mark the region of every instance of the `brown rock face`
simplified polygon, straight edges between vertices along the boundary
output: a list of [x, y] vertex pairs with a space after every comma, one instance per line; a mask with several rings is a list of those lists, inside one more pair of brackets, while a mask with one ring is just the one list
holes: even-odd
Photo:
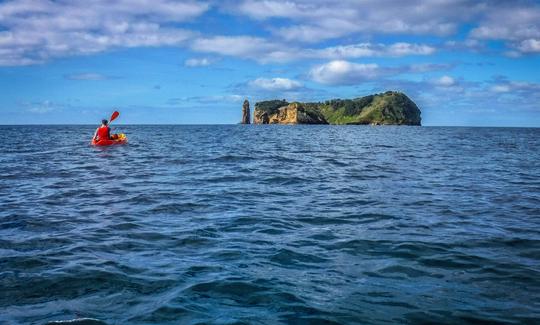
[[262, 109], [255, 109], [254, 114], [254, 124], [329, 124], [319, 112], [308, 109], [300, 103], [292, 103], [285, 106], [270, 110], [270, 112]]
[[268, 124], [268, 120], [269, 121], [267, 112], [261, 111], [262, 110], [258, 110], [255, 107], [253, 119], [253, 124]]
[[248, 100], [245, 100], [243, 104], [242, 113], [242, 119], [241, 124], [249, 124], [251, 123], [250, 112], [250, 106]]
[[293, 103], [288, 106], [283, 107], [279, 108], [278, 112], [269, 116], [269, 124], [296, 124], [298, 117], [298, 104]]
[[255, 122], [255, 117], [254, 119], [254, 123], [259, 124], [269, 124], [269, 117], [267, 113], [265, 112], [261, 113], [259, 117], [258, 115], [257, 122]]

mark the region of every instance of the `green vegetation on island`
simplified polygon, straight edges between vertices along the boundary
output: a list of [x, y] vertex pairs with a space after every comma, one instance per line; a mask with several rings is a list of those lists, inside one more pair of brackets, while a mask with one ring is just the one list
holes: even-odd
[[404, 94], [400, 92], [388, 91], [388, 92], [352, 99], [334, 99], [323, 102], [289, 103], [285, 100], [272, 100], [255, 103], [254, 118], [254, 124], [364, 124], [387, 125], [421, 125], [421, 112], [415, 103]]

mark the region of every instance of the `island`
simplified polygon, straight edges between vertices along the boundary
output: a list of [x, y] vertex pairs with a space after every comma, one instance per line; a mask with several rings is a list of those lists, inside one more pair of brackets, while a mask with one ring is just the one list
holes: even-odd
[[367, 125], [421, 125], [421, 111], [413, 101], [403, 93], [394, 91], [386, 92], [353, 99], [335, 99], [322, 102], [309, 102], [305, 103], [297, 102], [290, 103], [285, 100], [272, 100], [257, 102], [254, 109], [253, 124], [333, 124], [342, 125], [346, 124]]

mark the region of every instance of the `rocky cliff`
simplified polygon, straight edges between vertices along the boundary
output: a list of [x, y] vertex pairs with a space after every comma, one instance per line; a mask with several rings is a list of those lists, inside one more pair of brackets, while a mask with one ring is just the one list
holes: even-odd
[[309, 108], [307, 108], [304, 104], [295, 102], [290, 104], [286, 103], [286, 105], [268, 110], [264, 109], [263, 110], [259, 104], [259, 109], [256, 108], [254, 114], [254, 124], [328, 124], [328, 123], [320, 111]]
[[249, 101], [247, 100], [245, 100], [243, 104], [241, 125], [242, 124], [251, 124], [250, 111]]
[[275, 100], [259, 102], [255, 104], [253, 124], [363, 124], [386, 125], [421, 125], [421, 113], [416, 104], [403, 93], [390, 91], [384, 93], [372, 95], [354, 99], [337, 99], [315, 103], [289, 103], [284, 100]]

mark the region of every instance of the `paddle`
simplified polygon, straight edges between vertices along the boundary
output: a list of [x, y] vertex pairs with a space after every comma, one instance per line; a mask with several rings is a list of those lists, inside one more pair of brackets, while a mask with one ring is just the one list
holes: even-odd
[[[119, 112], [118, 111], [114, 111], [111, 116], [109, 122], [109, 124], [119, 116]], [[117, 137], [117, 135], [115, 134], [113, 135], [111, 135], [111, 139], [116, 139]]]
[[109, 122], [110, 123], [114, 120], [119, 116], [119, 112], [118, 111], [114, 111], [111, 116]]

